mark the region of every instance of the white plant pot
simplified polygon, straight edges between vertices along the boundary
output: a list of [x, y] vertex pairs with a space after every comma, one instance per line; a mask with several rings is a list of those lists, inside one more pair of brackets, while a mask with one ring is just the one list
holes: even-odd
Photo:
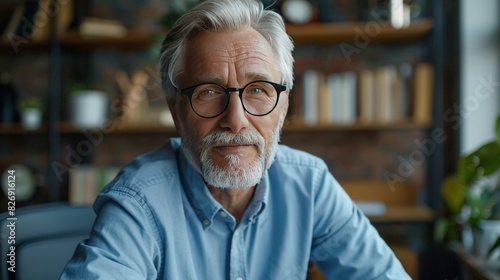
[[42, 113], [40, 109], [31, 108], [22, 110], [21, 115], [22, 126], [26, 129], [30, 130], [34, 130], [38, 129], [41, 125], [42, 119]]
[[92, 91], [81, 91], [75, 92], [73, 96], [70, 99], [70, 120], [75, 127], [83, 129], [88, 129], [99, 128], [106, 121], [107, 115], [108, 101], [106, 93], [99, 91]]

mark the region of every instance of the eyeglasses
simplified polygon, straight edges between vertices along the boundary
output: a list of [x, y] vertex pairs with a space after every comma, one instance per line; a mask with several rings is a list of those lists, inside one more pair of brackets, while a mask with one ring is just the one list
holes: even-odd
[[230, 98], [230, 93], [235, 91], [239, 92], [239, 96], [243, 107], [246, 112], [254, 116], [263, 116], [272, 112], [278, 103], [280, 93], [286, 90], [287, 86], [267, 81], [253, 81], [241, 88], [227, 88], [215, 83], [203, 83], [186, 88], [180, 89], [180, 93], [189, 97], [191, 106], [194, 112], [201, 117], [208, 118], [213, 118], [218, 116], [224, 112], [228, 106]]

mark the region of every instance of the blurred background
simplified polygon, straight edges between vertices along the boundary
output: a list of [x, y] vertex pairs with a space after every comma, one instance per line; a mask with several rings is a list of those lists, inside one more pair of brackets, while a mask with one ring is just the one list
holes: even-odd
[[[414, 279], [500, 279], [500, 201], [499, 171], [500, 167], [500, 90], [500, 2], [493, 0], [368, 0], [265, 0], [264, 5], [279, 12], [285, 18], [287, 31], [295, 44], [295, 84], [290, 96], [290, 109], [282, 137], [283, 144], [302, 149], [323, 158], [334, 175], [374, 224]], [[94, 1], [72, 0], [0, 0], [0, 170], [3, 174], [0, 211], [5, 212], [9, 206], [7, 172], [16, 169], [16, 206], [21, 207], [62, 201], [77, 205], [91, 205], [101, 188], [111, 180], [122, 166], [137, 156], [158, 147], [169, 137], [177, 135], [164, 99], [156, 63], [163, 37], [175, 20], [198, 0]], [[311, 266], [311, 279], [321, 279], [321, 275]]]

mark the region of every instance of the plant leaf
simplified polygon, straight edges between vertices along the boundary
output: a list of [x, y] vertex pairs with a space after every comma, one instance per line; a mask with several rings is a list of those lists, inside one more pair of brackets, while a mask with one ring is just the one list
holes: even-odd
[[471, 155], [479, 160], [476, 169], [476, 174], [479, 176], [486, 176], [490, 175], [500, 169], [500, 143], [495, 141], [491, 142], [487, 143], [482, 146], [472, 153]]
[[449, 209], [452, 214], [457, 214], [460, 210], [461, 207], [465, 200], [466, 194], [466, 185], [455, 176], [448, 176], [444, 181], [442, 187], [442, 194], [443, 198]]
[[499, 235], [495, 242], [492, 246], [488, 251], [487, 258], [491, 257], [491, 256], [495, 250], [495, 249], [500, 248], [500, 237]]
[[475, 180], [482, 176], [486, 176], [490, 175], [500, 169], [500, 142], [493, 141], [483, 145], [476, 150], [469, 154], [461, 158], [458, 164], [458, 170], [459, 178], [463, 183], [467, 185], [471, 185]]
[[477, 171], [478, 163], [479, 159], [471, 154], [470, 154], [460, 158], [457, 169], [458, 173], [458, 180], [462, 182], [463, 184], [467, 185], [471, 185], [472, 181], [473, 183], [477, 177]]

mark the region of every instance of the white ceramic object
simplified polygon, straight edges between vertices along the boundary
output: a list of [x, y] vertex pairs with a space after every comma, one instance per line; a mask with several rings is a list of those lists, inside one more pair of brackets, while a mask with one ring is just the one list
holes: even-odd
[[70, 120], [75, 127], [85, 129], [90, 129], [99, 128], [107, 120], [108, 102], [107, 94], [101, 91], [87, 90], [89, 91], [78, 91], [73, 94], [70, 99]]
[[30, 108], [22, 110], [21, 115], [22, 126], [26, 129], [31, 130], [35, 130], [39, 128], [41, 124], [42, 120], [42, 113], [40, 109]]

